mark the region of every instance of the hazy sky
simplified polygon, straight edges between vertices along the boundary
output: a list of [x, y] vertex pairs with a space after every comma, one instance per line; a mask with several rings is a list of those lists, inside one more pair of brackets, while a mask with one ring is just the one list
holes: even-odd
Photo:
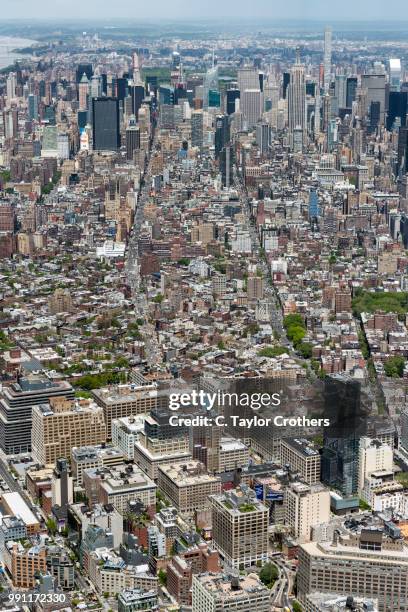
[[2, 18], [21, 18], [56, 19], [64, 17], [72, 18], [76, 20], [94, 18], [154, 19], [161, 18], [179, 19], [212, 18], [227, 16], [234, 16], [238, 18], [258, 18], [332, 20], [408, 20], [408, 0], [154, 0], [150, 1], [146, 0], [0, 0]]

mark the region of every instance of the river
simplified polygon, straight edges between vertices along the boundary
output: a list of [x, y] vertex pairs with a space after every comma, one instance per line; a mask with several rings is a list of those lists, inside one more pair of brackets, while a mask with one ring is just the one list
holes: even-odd
[[13, 37], [4, 36], [0, 36], [0, 69], [8, 66], [14, 63], [14, 61], [20, 57], [24, 57], [19, 55], [13, 51], [14, 49], [27, 47], [35, 43], [35, 41], [28, 39]]

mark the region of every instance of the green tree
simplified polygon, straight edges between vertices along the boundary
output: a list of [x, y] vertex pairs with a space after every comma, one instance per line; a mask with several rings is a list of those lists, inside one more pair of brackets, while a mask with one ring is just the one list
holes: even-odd
[[279, 571], [276, 565], [272, 563], [266, 563], [261, 570], [259, 575], [260, 579], [268, 588], [272, 588], [273, 585], [279, 576]]
[[269, 346], [261, 349], [258, 353], [259, 356], [266, 357], [270, 357], [272, 358], [288, 352], [288, 351], [285, 347], [279, 346]]
[[387, 377], [398, 378], [402, 378], [405, 364], [406, 362], [403, 356], [398, 356], [391, 357], [384, 362], [384, 370]]
[[307, 342], [300, 342], [296, 347], [296, 349], [300, 352], [302, 356], [306, 359], [310, 358], [312, 355], [312, 344]]
[[162, 586], [166, 586], [167, 582], [167, 574], [165, 570], [161, 569], [160, 569], [158, 573], [158, 578], [159, 582]]
[[300, 603], [296, 600], [294, 600], [292, 604], [293, 612], [303, 612], [303, 609]]
[[46, 521], [46, 525], [47, 529], [53, 537], [56, 534], [57, 530], [57, 524], [55, 520], [51, 518], [50, 518]]

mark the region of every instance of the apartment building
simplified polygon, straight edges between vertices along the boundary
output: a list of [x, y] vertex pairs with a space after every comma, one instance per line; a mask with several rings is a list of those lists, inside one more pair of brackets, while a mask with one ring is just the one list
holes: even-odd
[[377, 599], [379, 612], [401, 611], [408, 610], [408, 548], [398, 532], [398, 528], [393, 528], [391, 536], [386, 536], [382, 530], [368, 528], [355, 535], [342, 535], [336, 532], [331, 542], [312, 542], [302, 544], [299, 549], [298, 586], [298, 598], [303, 606], [309, 593], [320, 591], [348, 595], [356, 592], [361, 597]]
[[220, 494], [221, 490], [221, 481], [220, 477], [208, 474], [204, 465], [198, 461], [192, 460], [186, 463], [179, 463], [159, 466], [158, 471], [158, 487], [180, 513], [191, 513], [197, 510], [202, 510], [209, 507], [208, 495]]
[[156, 499], [156, 485], [152, 480], [135, 465], [128, 465], [122, 464], [122, 465], [101, 469], [97, 468], [85, 470], [83, 479], [86, 493], [91, 505], [95, 503], [107, 504], [111, 504], [122, 514], [128, 510], [129, 502], [138, 500], [148, 508], [155, 507]]
[[162, 400], [166, 402], [166, 398], [158, 398], [157, 383], [152, 382], [143, 385], [131, 384], [127, 384], [119, 385], [97, 389], [92, 392], [96, 403], [102, 408], [107, 429], [107, 437], [111, 440], [112, 432], [112, 421], [119, 418], [134, 416], [141, 414], [146, 414], [159, 405]]
[[191, 606], [192, 600], [192, 595], [191, 591], [193, 575], [207, 572], [216, 573], [221, 571], [219, 555], [218, 551], [212, 550], [204, 543], [192, 547], [173, 557], [167, 567], [167, 589], [172, 596], [182, 605]]
[[71, 451], [73, 447], [105, 443], [106, 439], [106, 428], [102, 409], [90, 400], [71, 401], [63, 398], [51, 398], [48, 406], [41, 405], [33, 407], [32, 426], [32, 452], [34, 460], [43, 465], [54, 465], [59, 457], [71, 457]]
[[95, 446], [73, 447], [71, 454], [71, 461], [73, 476], [79, 486], [83, 484], [83, 474], [86, 469], [109, 467], [122, 464], [124, 460], [124, 456], [122, 452], [116, 448], [111, 446], [95, 445]]
[[251, 574], [244, 576], [235, 576], [230, 578], [223, 574], [215, 576], [213, 574], [205, 573], [207, 574], [194, 575], [192, 581], [192, 609], [196, 612], [217, 612], [231, 610], [235, 612], [269, 612], [270, 608], [270, 592], [268, 588], [262, 584], [260, 580], [256, 574]]
[[51, 398], [61, 397], [70, 400], [74, 400], [74, 390], [70, 384], [64, 381], [52, 381], [47, 378], [34, 376], [20, 378], [18, 382], [3, 387], [0, 393], [0, 448], [7, 454], [28, 453], [31, 449], [32, 416], [33, 406], [48, 405]]
[[14, 587], [27, 588], [33, 588], [36, 583], [36, 577], [38, 573], [43, 574], [47, 572], [46, 553], [46, 547], [37, 545], [25, 548], [21, 543], [9, 542], [5, 546], [5, 551], [3, 557], [4, 562], [10, 573]]
[[213, 545], [228, 564], [234, 568], [239, 568], [254, 564], [258, 561], [266, 561], [268, 557], [268, 526], [269, 522], [268, 509], [264, 504], [257, 500], [253, 491], [244, 485], [242, 487], [217, 495], [210, 495], [210, 502], [212, 513], [213, 535]]
[[114, 419], [112, 422], [112, 444], [121, 451], [126, 459], [130, 460], [134, 459], [134, 447], [139, 438], [139, 434], [144, 431], [144, 416], [130, 416], [128, 417], [123, 417], [119, 419]]
[[302, 438], [285, 438], [281, 440], [280, 449], [280, 459], [282, 465], [289, 465], [292, 472], [297, 472], [303, 481], [311, 485], [320, 482], [321, 458], [319, 453], [309, 440]]
[[328, 522], [330, 519], [330, 493], [328, 489], [321, 484], [308, 485], [301, 482], [292, 482], [284, 493], [284, 502], [285, 524], [290, 526], [293, 536], [302, 542], [309, 541], [311, 537], [311, 530], [312, 526]]

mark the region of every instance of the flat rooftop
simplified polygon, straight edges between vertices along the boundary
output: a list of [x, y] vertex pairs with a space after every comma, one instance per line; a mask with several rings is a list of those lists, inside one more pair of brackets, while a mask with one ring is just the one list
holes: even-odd
[[11, 492], [9, 493], [3, 493], [2, 498], [3, 502], [7, 507], [8, 510], [15, 516], [19, 516], [24, 522], [27, 526], [32, 525], [38, 525], [39, 522], [22, 497], [18, 492]]

